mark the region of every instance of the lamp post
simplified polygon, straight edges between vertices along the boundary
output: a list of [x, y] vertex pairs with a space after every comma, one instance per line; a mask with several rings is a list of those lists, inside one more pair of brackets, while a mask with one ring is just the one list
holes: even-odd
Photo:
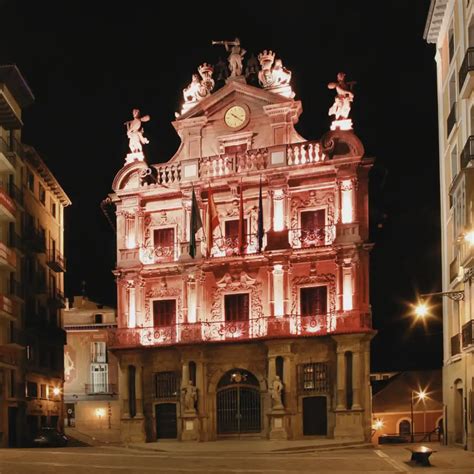
[[420, 294], [418, 303], [415, 307], [415, 313], [417, 317], [423, 318], [428, 315], [429, 311], [429, 306], [424, 302], [426, 297], [442, 296], [440, 297], [446, 296], [453, 301], [457, 301], [464, 300], [464, 290], [456, 291], [439, 292]]
[[[418, 398], [419, 400], [423, 401], [423, 404], [426, 397], [426, 392], [425, 390], [421, 390], [418, 392], [411, 390], [410, 404], [411, 412], [411, 443], [415, 442], [414, 441], [414, 416], [413, 405], [414, 393]], [[424, 431], [426, 431], [425, 423], [425, 419], [424, 422]], [[424, 417], [426, 412], [425, 410], [424, 415]]]

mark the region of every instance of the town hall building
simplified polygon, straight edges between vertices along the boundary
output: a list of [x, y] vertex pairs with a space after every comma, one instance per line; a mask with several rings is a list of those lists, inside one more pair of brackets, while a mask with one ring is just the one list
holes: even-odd
[[[116, 207], [117, 263], [115, 271], [118, 295], [117, 328], [109, 330], [108, 346], [118, 358], [122, 441], [153, 441], [168, 438], [205, 441], [243, 435], [273, 439], [300, 439], [308, 437], [360, 440], [370, 440], [371, 420], [369, 349], [373, 335], [369, 297], [368, 173], [374, 161], [364, 156], [364, 146], [353, 131], [349, 115], [354, 93], [342, 72], [328, 86], [328, 94], [336, 93], [330, 130], [318, 140], [305, 140], [295, 128], [303, 108], [291, 88], [291, 74], [271, 50], [249, 59], [244, 73], [242, 59], [245, 53], [238, 40], [220, 42], [229, 52], [228, 64], [202, 64], [183, 93], [184, 102], [173, 123], [182, 143], [167, 163], [157, 164], [143, 154], [149, 117], [134, 109], [132, 120], [126, 124], [131, 150], [113, 182], [110, 200]], [[222, 81], [222, 87], [216, 87], [215, 78]]]

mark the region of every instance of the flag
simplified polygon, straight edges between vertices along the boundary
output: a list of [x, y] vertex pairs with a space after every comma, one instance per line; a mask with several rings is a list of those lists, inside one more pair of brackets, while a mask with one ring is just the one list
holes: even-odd
[[191, 207], [190, 228], [189, 255], [193, 258], [196, 256], [196, 249], [197, 251], [196, 242], [196, 232], [203, 227], [202, 224], [200, 213], [193, 186], [192, 193], [192, 203]]
[[264, 234], [263, 219], [263, 210], [262, 187], [262, 180], [260, 176], [259, 198], [258, 203], [257, 229], [257, 230], [258, 251], [262, 252]]
[[207, 255], [210, 256], [213, 245], [213, 233], [216, 228], [219, 227], [219, 219], [215, 203], [213, 197], [212, 187], [209, 187], [208, 195], [207, 218], [206, 226], [207, 242]]
[[238, 240], [238, 251], [240, 255], [244, 254], [246, 234], [245, 236], [244, 206], [243, 203], [243, 189], [242, 182], [241, 180], [240, 190], [240, 194], [239, 215]]

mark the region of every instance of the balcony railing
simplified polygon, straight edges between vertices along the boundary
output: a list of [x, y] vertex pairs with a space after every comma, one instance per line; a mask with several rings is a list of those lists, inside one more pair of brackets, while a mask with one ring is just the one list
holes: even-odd
[[17, 263], [16, 254], [15, 252], [4, 244], [0, 242], [0, 265], [4, 265], [9, 267], [13, 269], [16, 268]]
[[472, 320], [462, 326], [462, 347], [465, 348], [469, 346], [470, 345], [474, 344], [474, 320]]
[[8, 239], [8, 246], [17, 250], [22, 253], [26, 252], [25, 251], [25, 245], [23, 240], [21, 236], [16, 233], [12, 232], [11, 234], [10, 232]]
[[102, 394], [111, 395], [118, 393], [118, 389], [117, 384], [103, 383], [97, 383], [95, 384], [85, 384], [85, 393], [88, 395], [98, 395]]
[[0, 183], [0, 218], [10, 220], [14, 220], [15, 212], [16, 208], [14, 202], [7, 192], [7, 191]]
[[4, 295], [0, 295], [0, 316], [4, 315], [8, 317], [13, 317], [13, 304], [11, 299]]
[[23, 285], [19, 282], [13, 279], [9, 279], [9, 293], [10, 297], [17, 298], [23, 300], [25, 297], [25, 289]]
[[474, 136], [470, 135], [472, 136], [469, 136], [463, 149], [461, 153], [460, 161], [461, 163], [461, 169], [465, 169], [469, 164], [471, 160], [474, 160]]
[[65, 303], [65, 299], [64, 295], [61, 291], [57, 290], [55, 292], [51, 293], [48, 299], [48, 303], [52, 306], [56, 308], [64, 308], [66, 307]]
[[4, 166], [3, 164], [2, 167], [5, 170], [13, 171], [15, 168], [15, 158], [13, 154], [12, 155], [11, 150], [10, 148], [3, 138], [0, 137], [0, 152], [2, 155], [7, 160]]
[[37, 229], [33, 227], [30, 227], [25, 229], [23, 236], [24, 241], [34, 252], [42, 253], [46, 252], [46, 242], [45, 235]]
[[461, 334], [457, 334], [451, 337], [451, 356], [455, 356], [461, 352]]
[[214, 239], [214, 244], [211, 250], [211, 257], [229, 257], [233, 256], [254, 254], [258, 253], [258, 239], [257, 234], [248, 234], [244, 236], [242, 244], [240, 244], [238, 236], [223, 237]]
[[65, 272], [66, 268], [66, 264], [64, 256], [57, 250], [51, 249], [49, 249], [47, 253], [47, 264], [53, 271], [58, 272]]
[[457, 118], [456, 111], [456, 103], [455, 101], [452, 105], [450, 112], [447, 119], [447, 136], [448, 138], [453, 128], [456, 123]]
[[335, 239], [336, 235], [336, 225], [329, 225], [312, 229], [290, 229], [289, 236], [290, 245], [294, 248], [306, 248], [319, 247], [329, 245], [331, 245]]
[[324, 336], [333, 334], [367, 332], [371, 332], [371, 316], [366, 313], [353, 312], [337, 314], [324, 314], [313, 316], [287, 315], [280, 317], [263, 317], [240, 321], [205, 321], [194, 323], [181, 323], [166, 327], [120, 328], [108, 332], [109, 341], [108, 345], [115, 348], [128, 347], [168, 346], [172, 345], [216, 342], [241, 341], [294, 337]]
[[24, 195], [22, 190], [17, 186], [13, 183], [9, 183], [8, 185], [8, 189], [10, 197], [14, 199], [15, 202], [22, 207], [24, 204]]
[[19, 329], [15, 328], [10, 328], [9, 340], [8, 343], [20, 346], [24, 346], [25, 344], [25, 335], [23, 331]]
[[140, 249], [140, 261], [144, 264], [151, 264], [165, 262], [175, 261], [178, 257], [178, 249], [179, 247], [177, 243], [167, 246], [152, 246], [144, 247]]
[[474, 70], [474, 48], [468, 48], [459, 71], [459, 91], [461, 92], [467, 76], [470, 71]]

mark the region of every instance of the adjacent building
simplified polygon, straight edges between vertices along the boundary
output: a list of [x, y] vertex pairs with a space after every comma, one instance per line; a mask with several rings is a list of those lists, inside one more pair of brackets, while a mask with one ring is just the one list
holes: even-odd
[[94, 302], [83, 296], [75, 296], [70, 305], [67, 301], [66, 308], [62, 311], [63, 325], [67, 335], [67, 343], [64, 354], [64, 425], [90, 437], [103, 441], [118, 441], [120, 437], [120, 409], [118, 397], [118, 366], [116, 358], [110, 351], [107, 345], [107, 331], [116, 328], [116, 313], [115, 309]]
[[21, 143], [22, 109], [32, 103], [34, 98], [25, 80], [16, 66], [0, 66], [0, 292], [0, 447], [23, 445], [41, 425], [61, 425], [64, 332], [61, 328], [59, 309], [65, 304], [63, 295], [65, 262], [63, 255], [64, 223], [63, 209], [71, 203], [66, 195], [35, 149]]
[[474, 364], [474, 212], [474, 1], [431, 0], [424, 36], [426, 41], [435, 45], [436, 51], [439, 139], [442, 263], [442, 278], [443, 292], [448, 293], [443, 299], [444, 361], [443, 376], [443, 396], [445, 407], [445, 429], [447, 442], [474, 450]]
[[369, 349], [373, 334], [369, 298], [368, 173], [372, 165], [347, 116], [353, 96], [342, 72], [331, 86], [338, 94], [330, 113], [336, 117], [331, 130], [318, 140], [305, 140], [295, 129], [303, 107], [291, 91], [290, 73], [271, 51], [264, 51], [247, 78], [242, 75], [236, 41], [229, 60], [231, 77], [215, 92], [211, 66], [203, 63], [184, 94], [185, 104], [172, 123], [182, 141], [177, 153], [165, 164], [146, 164], [142, 150], [144, 140], [142, 124], [150, 119], [136, 110], [127, 126], [131, 152], [114, 179], [110, 197], [117, 209], [117, 329], [110, 331], [109, 345], [119, 362], [122, 440], [139, 441], [172, 438], [202, 441], [249, 435], [273, 439], [300, 439], [306, 437], [370, 440], [371, 416]]
[[423, 442], [439, 440], [442, 435], [443, 427], [442, 372], [439, 368], [438, 370], [408, 371], [397, 373], [386, 379], [382, 378], [384, 385], [375, 392], [372, 399], [373, 421], [373, 432], [372, 441], [376, 443], [385, 435], [394, 435], [399, 436], [409, 442], [412, 435], [415, 442]]

